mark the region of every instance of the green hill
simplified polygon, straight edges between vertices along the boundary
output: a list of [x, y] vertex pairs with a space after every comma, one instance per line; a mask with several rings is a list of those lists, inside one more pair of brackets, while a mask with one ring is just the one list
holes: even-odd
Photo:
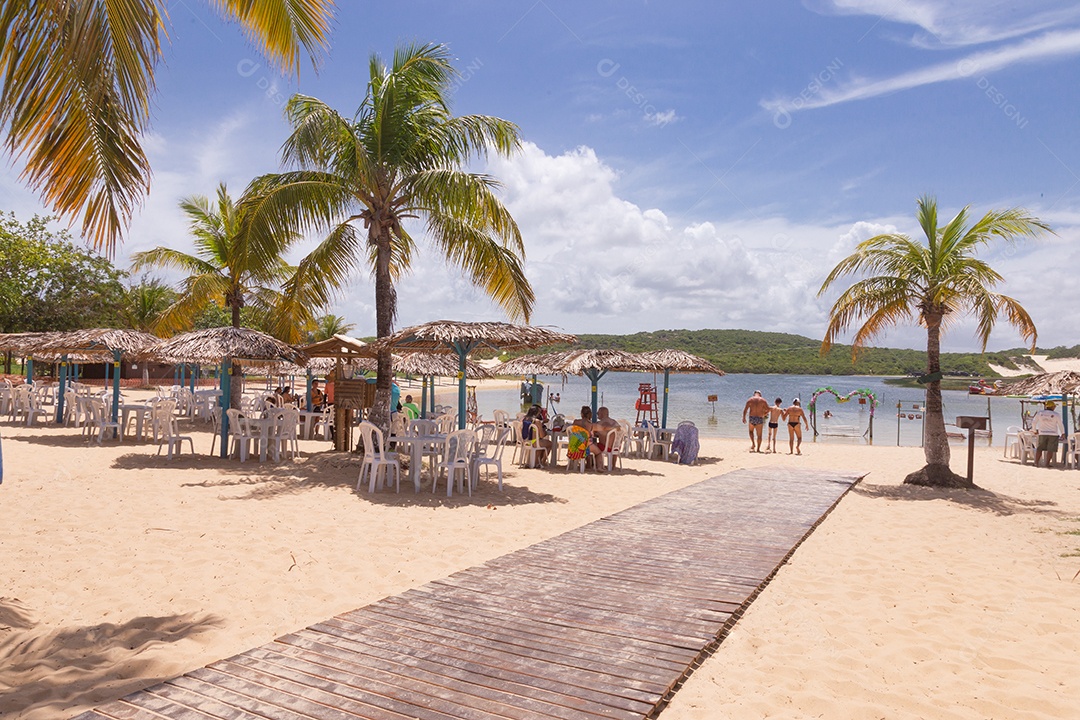
[[[868, 375], [910, 375], [925, 373], [925, 353], [917, 350], [882, 348], [870, 348], [860, 352], [857, 363], [852, 364], [850, 346], [836, 345], [826, 357], [819, 354], [820, 340], [792, 334], [741, 330], [664, 330], [624, 335], [579, 334], [579, 347], [608, 348], [636, 352], [667, 348], [680, 349], [708, 359], [726, 372], [839, 375], [861, 374]], [[945, 375], [997, 377], [989, 363], [1010, 368], [1017, 367], [1012, 358], [1020, 355], [1023, 351], [1004, 353], [942, 353], [942, 365]], [[561, 349], [553, 347], [543, 351]]]

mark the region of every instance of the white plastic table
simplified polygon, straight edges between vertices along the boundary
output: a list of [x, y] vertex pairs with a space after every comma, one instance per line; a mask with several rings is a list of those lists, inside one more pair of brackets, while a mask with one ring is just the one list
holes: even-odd
[[408, 445], [410, 457], [410, 476], [413, 481], [415, 492], [419, 492], [421, 483], [422, 451], [427, 444], [440, 444], [446, 441], [446, 434], [436, 434], [434, 435], [406, 436], [389, 436], [387, 442], [399, 445]]

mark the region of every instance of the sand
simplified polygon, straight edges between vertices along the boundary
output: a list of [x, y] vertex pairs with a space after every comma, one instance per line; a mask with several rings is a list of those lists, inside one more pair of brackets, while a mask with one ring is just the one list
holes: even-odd
[[[1038, 469], [1002, 459], [1000, 449], [981, 448], [975, 462], [981, 492], [944, 492], [899, 486], [904, 473], [920, 466], [920, 449], [807, 443], [803, 456], [749, 454], [742, 440], [704, 439], [701, 465], [688, 467], [628, 458], [623, 472], [608, 476], [507, 468], [504, 494], [485, 482], [472, 498], [422, 492], [354, 493], [358, 467], [352, 459], [327, 452], [325, 442], [301, 442], [303, 457], [295, 463], [241, 463], [197, 455], [166, 461], [150, 443], [88, 444], [74, 429], [18, 427], [2, 423], [5, 479], [0, 488], [0, 718], [63, 719], [104, 701], [263, 643], [288, 632], [542, 540], [669, 491], [736, 468], [774, 465], [845, 469], [870, 473], [798, 551], [663, 712], [662, 718], [861, 717], [916, 718], [1059, 718], [1074, 715], [1080, 704], [1075, 646], [1080, 620], [1080, 472]], [[210, 432], [198, 423], [184, 428], [201, 454], [210, 450]]]
[[1045, 355], [1028, 355], [1024, 357], [1030, 360], [1032, 365], [1026, 366], [1022, 365], [1017, 369], [1012, 369], [990, 364], [991, 369], [1003, 377], [1014, 377], [1023, 375], [1036, 374], [1044, 372], [1051, 373], [1062, 371], [1080, 372], [1080, 358], [1066, 358], [1050, 359]]

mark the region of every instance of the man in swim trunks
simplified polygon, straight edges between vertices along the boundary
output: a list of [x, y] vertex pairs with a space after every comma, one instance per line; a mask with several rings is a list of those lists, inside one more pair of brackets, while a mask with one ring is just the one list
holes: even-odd
[[750, 452], [761, 452], [762, 435], [765, 417], [769, 412], [769, 408], [760, 391], [755, 391], [752, 397], [747, 400], [742, 415], [742, 422], [746, 425], [749, 413], [749, 423], [748, 428], [751, 445]]
[[776, 398], [774, 406], [769, 408], [768, 425], [768, 434], [766, 442], [767, 451], [771, 453], [776, 453], [776, 447], [777, 433], [780, 421], [784, 415], [784, 411], [781, 398]]
[[799, 399], [792, 400], [792, 405], [784, 411], [784, 417], [786, 418], [789, 430], [789, 454], [795, 453], [801, 455], [802, 428], [803, 424], [809, 430], [809, 425], [805, 411], [802, 408]]

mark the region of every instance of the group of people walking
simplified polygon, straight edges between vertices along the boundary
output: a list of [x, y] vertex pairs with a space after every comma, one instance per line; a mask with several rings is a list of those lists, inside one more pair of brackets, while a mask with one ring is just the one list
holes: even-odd
[[[789, 435], [789, 454], [801, 454], [802, 431], [804, 427], [809, 430], [809, 422], [798, 398], [794, 399], [789, 407], [784, 408], [782, 398], [776, 398], [774, 405], [770, 406], [759, 391], [755, 391], [745, 404], [742, 415], [742, 422], [748, 425], [751, 452], [759, 452], [776, 453], [777, 432], [781, 421], [786, 421]], [[761, 449], [766, 421], [768, 425], [768, 431], [765, 451]]]

